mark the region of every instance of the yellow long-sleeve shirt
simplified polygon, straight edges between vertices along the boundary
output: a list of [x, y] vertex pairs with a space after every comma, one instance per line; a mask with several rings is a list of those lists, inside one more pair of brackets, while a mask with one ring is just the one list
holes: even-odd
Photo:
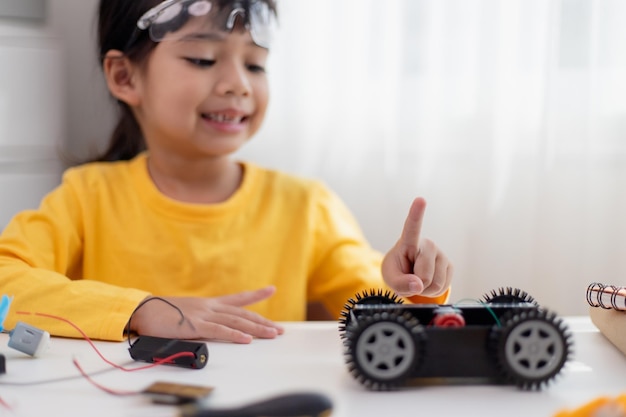
[[[365, 289], [383, 287], [380, 269], [382, 255], [370, 248], [353, 218], [342, 202], [321, 183], [263, 169], [253, 164], [243, 162], [244, 174], [242, 185], [231, 198], [221, 204], [203, 205], [177, 202], [161, 194], [148, 176], [145, 153], [130, 161], [88, 164], [67, 170], [60, 186], [44, 198], [39, 209], [22, 212], [13, 219], [0, 236], [0, 293], [15, 296], [4, 328], [11, 329], [18, 320], [27, 321], [55, 335], [77, 337], [78, 333], [65, 323], [47, 318], [15, 315], [17, 311], [39, 312], [61, 316], [74, 322], [93, 339], [122, 340], [124, 328], [134, 308], [147, 296], [218, 296], [273, 285], [278, 289], [274, 296], [249, 308], [274, 321], [305, 320], [307, 302], [321, 301], [329, 311], [338, 316], [347, 299]], [[445, 301], [445, 296], [413, 300], [439, 303]]]

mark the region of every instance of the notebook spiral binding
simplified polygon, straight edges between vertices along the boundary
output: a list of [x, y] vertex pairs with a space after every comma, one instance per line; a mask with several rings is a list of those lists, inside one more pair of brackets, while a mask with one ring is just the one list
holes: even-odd
[[599, 307], [605, 309], [611, 309], [623, 311], [626, 310], [626, 287], [623, 286], [607, 285], [597, 282], [593, 282], [587, 287], [586, 298], [589, 305], [593, 307]]

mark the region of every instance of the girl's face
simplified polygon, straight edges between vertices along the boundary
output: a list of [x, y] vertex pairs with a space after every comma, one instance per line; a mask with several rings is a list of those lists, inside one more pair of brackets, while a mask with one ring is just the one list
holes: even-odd
[[193, 28], [194, 24], [187, 24], [174, 38], [161, 41], [153, 51], [145, 68], [138, 73], [135, 79], [139, 100], [135, 113], [143, 132], [149, 149], [162, 151], [187, 158], [228, 155], [239, 149], [262, 125], [268, 102], [268, 85], [265, 69], [268, 51], [254, 44], [249, 32], [238, 27], [231, 32]]

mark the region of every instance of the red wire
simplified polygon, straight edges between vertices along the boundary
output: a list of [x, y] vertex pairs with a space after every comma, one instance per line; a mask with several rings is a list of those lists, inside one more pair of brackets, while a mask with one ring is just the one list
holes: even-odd
[[[16, 314], [25, 315], [33, 315], [50, 318], [64, 322], [76, 329], [89, 344], [103, 361], [113, 367], [123, 371], [130, 372], [148, 369], [163, 364], [172, 363], [176, 358], [183, 357], [195, 357], [194, 352], [180, 352], [161, 359], [157, 359], [151, 364], [135, 368], [126, 368], [107, 359], [99, 350], [83, 330], [78, 326], [69, 320], [62, 317], [44, 313], [34, 312], [35, 313], [18, 311]], [[112, 389], [104, 386], [98, 383], [89, 376], [83, 369], [78, 362], [76, 358], [73, 358], [73, 363], [80, 373], [86, 380], [99, 389], [107, 393], [118, 396], [137, 395], [141, 393], [137, 391], [121, 391]], [[12, 408], [0, 396], [0, 405], [12, 411]]]
[[78, 362], [76, 358], [74, 358], [73, 363], [79, 371], [84, 378], [93, 385], [103, 391], [110, 394], [120, 396], [124, 396], [137, 395], [141, 393], [138, 391], [120, 391], [109, 388], [102, 385], [98, 383], [89, 376], [82, 368]]
[[0, 396], [0, 405], [9, 410], [10, 411], [12, 411], [12, 407], [2, 398]]
[[155, 360], [154, 363], [144, 366], [133, 368], [126, 368], [109, 360], [103, 355], [84, 331], [68, 319], [62, 317], [44, 313], [34, 312], [36, 313], [18, 311], [16, 314], [27, 315], [35, 315], [54, 319], [62, 321], [68, 324], [78, 331], [94, 350], [103, 361], [111, 366], [115, 367], [117, 369], [127, 372], [132, 372], [151, 368], [163, 364], [172, 363], [174, 359], [181, 357], [195, 357], [194, 352], [180, 352], [161, 359]]

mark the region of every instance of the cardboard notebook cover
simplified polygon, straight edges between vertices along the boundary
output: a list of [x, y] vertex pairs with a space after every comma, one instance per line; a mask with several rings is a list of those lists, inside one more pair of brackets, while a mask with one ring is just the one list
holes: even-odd
[[626, 355], [626, 312], [613, 309], [605, 309], [597, 307], [590, 307], [589, 313], [591, 320], [601, 333], [623, 353]]

